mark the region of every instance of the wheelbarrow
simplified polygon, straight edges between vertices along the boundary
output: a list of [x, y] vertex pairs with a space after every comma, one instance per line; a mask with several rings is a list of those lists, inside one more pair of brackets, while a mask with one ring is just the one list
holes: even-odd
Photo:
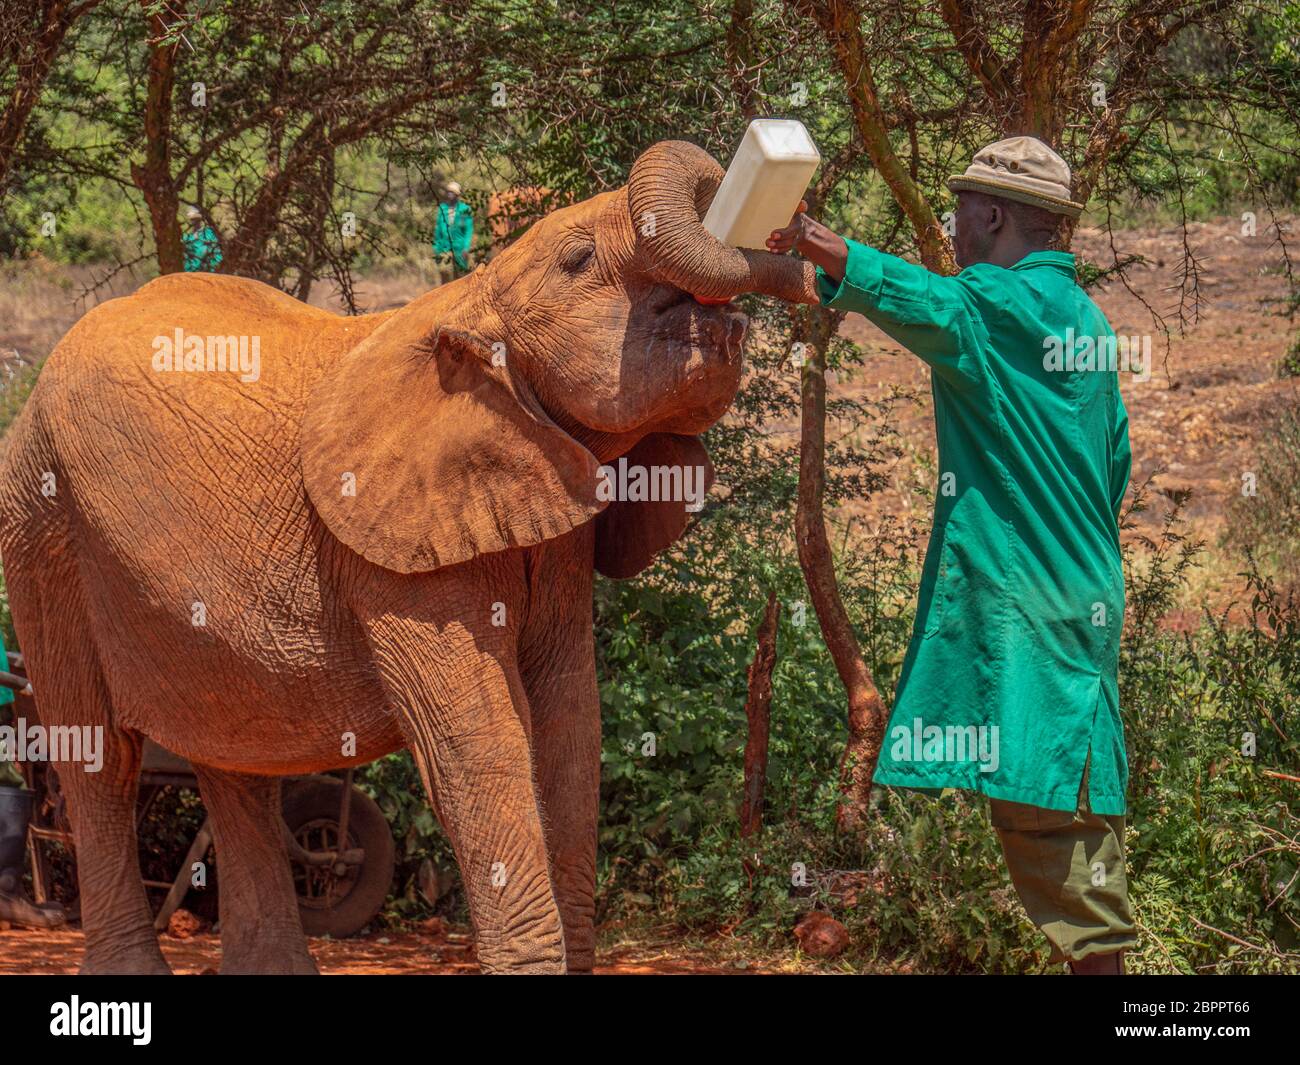
[[[353, 784], [354, 769], [345, 768], [341, 777], [325, 774], [285, 778], [282, 787], [282, 827], [304, 931], [308, 935], [341, 938], [358, 933], [380, 912], [391, 886], [395, 867], [395, 848], [389, 824], [376, 803]], [[43, 845], [55, 841], [72, 850], [75, 844], [64, 818], [56, 775], [48, 765], [22, 764], [27, 785], [35, 792], [36, 813], [28, 829], [34, 897], [38, 906], [47, 903], [51, 889], [51, 867]], [[136, 822], [139, 829], [165, 787], [198, 790], [197, 776], [189, 762], [146, 738], [143, 747]], [[204, 860], [215, 839], [210, 818], [204, 819], [172, 881], [144, 880], [145, 887], [166, 892], [155, 918], [155, 929], [164, 930], [190, 890], [193, 864]], [[11, 655], [11, 672], [0, 671], [0, 683], [16, 690], [15, 712], [32, 720], [39, 720], [32, 692], [24, 674], [20, 655]], [[220, 864], [218, 855], [216, 887], [219, 893]]]

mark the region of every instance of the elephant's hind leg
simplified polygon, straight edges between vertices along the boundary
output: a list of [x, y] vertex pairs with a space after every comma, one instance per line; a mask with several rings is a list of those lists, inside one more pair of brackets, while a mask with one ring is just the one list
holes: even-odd
[[169, 973], [161, 952], [141, 877], [135, 821], [141, 746], [140, 737], [117, 727], [72, 564], [67, 555], [53, 552], [37, 561], [14, 552], [6, 554], [14, 619], [43, 726], [51, 737], [59, 730], [64, 742], [80, 737], [80, 760], [52, 758], [74, 835], [85, 946], [81, 972], [102, 974]]
[[196, 766], [202, 798], [213, 822], [219, 877], [219, 907], [222, 947], [222, 974], [313, 974], [317, 972], [302, 929], [282, 828], [279, 778], [254, 776]]
[[107, 725], [104, 729], [104, 766], [99, 773], [82, 772], [83, 766], [57, 764], [60, 786], [67, 801], [74, 832], [85, 944], [81, 972], [87, 974], [168, 974], [170, 970], [162, 955], [141, 878], [135, 820], [140, 754], [139, 739]]
[[[168, 974], [170, 970], [162, 955], [142, 881], [135, 821], [140, 755], [140, 739], [108, 725], [103, 730], [104, 763], [100, 772], [84, 772], [85, 765], [56, 763], [74, 832], [85, 944], [81, 972], [85, 974]], [[43, 720], [49, 722], [45, 702], [41, 711]]]

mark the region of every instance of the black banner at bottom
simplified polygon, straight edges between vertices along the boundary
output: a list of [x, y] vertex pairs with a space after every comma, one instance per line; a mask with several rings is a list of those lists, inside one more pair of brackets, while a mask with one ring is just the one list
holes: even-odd
[[1083, 1050], [1104, 1043], [1139, 1045], [1199, 1043], [1225, 1054], [1238, 1045], [1296, 1050], [1296, 983], [1270, 977], [1132, 977], [1104, 981], [1046, 977], [863, 977], [842, 979], [772, 976], [755, 980], [703, 975], [709, 986], [654, 977], [614, 979], [486, 981], [417, 976], [255, 977], [0, 977], [5, 1060], [18, 1061], [20, 1054], [75, 1046], [79, 1053], [111, 1048], [122, 1053], [263, 1051], [286, 1044], [337, 1052], [360, 1051], [386, 1056], [468, 1045], [490, 1050], [517, 1042], [546, 1051], [550, 1038], [572, 1049], [574, 1037], [643, 1047], [646, 1037], [679, 1054], [717, 1049], [732, 1053], [751, 1041], [768, 1054], [785, 1048], [808, 1055], [851, 1037], [866, 1052], [903, 1040], [919, 1049], [988, 1047], [991, 1040]]

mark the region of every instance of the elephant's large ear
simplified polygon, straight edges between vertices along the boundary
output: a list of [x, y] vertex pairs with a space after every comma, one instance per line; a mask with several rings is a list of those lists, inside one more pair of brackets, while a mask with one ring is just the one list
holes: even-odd
[[427, 571], [488, 553], [554, 538], [591, 519], [605, 504], [595, 498], [598, 464], [592, 454], [550, 420], [525, 384], [494, 362], [486, 342], [465, 332], [442, 329], [418, 339], [395, 340], [382, 329], [355, 348], [314, 387], [303, 422], [302, 455], [305, 483], [310, 499], [331, 533], [369, 561], [399, 572]]
[[714, 472], [706, 450], [697, 437], [665, 434], [649, 434], [621, 459], [606, 466], [610, 477], [626, 470], [626, 487], [634, 486], [637, 469], [647, 471], [647, 481], [680, 485], [685, 491], [666, 493], [676, 498], [638, 502], [634, 488], [627, 500], [622, 494], [596, 517], [595, 568], [612, 579], [633, 577], [650, 565], [656, 555], [679, 538], [687, 525], [688, 505], [702, 505], [704, 497], [713, 482]]

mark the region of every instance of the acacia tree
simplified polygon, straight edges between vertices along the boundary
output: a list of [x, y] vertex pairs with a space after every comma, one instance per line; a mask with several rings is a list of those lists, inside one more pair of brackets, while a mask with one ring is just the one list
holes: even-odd
[[144, 156], [143, 162], [133, 161], [130, 166], [131, 178], [142, 193], [148, 209], [160, 273], [180, 272], [183, 266], [182, 237], [178, 218], [179, 188], [172, 171], [172, 118], [174, 110], [176, 53], [180, 47], [179, 33], [187, 20], [184, 0], [173, 6], [151, 0], [142, 0], [142, 14], [146, 21], [148, 54], [145, 99], [141, 115]]
[[0, 98], [5, 99], [0, 115], [0, 201], [8, 188], [8, 179], [21, 143], [26, 135], [32, 115], [41, 99], [52, 68], [64, 45], [66, 37], [75, 23], [99, 5], [102, 0], [37, 0], [28, 4], [17, 0], [0, 0]]
[[[74, 195], [77, 185], [93, 177], [119, 186], [145, 208], [144, 237], [160, 273], [182, 269], [180, 213], [187, 204], [198, 204], [222, 237], [224, 271], [260, 278], [305, 297], [314, 278], [328, 271], [348, 290], [348, 265], [356, 250], [380, 239], [378, 229], [356, 218], [355, 237], [340, 217], [350, 195], [371, 205], [385, 189], [351, 190], [339, 181], [341, 152], [380, 153], [394, 165], [429, 172], [433, 159], [473, 152], [475, 128], [491, 93], [482, 80], [483, 57], [523, 46], [517, 37], [503, 42], [493, 12], [483, 3], [388, 0], [365, 4], [336, 0], [305, 6], [293, 0], [96, 0], [73, 8], [79, 22], [63, 48], [42, 51], [49, 110], [72, 118], [71, 131], [94, 130], [93, 139], [16, 136], [25, 171]], [[71, 22], [67, 6], [46, 0], [53, 21]], [[22, 87], [38, 82], [34, 74], [16, 79]]]
[[[467, 138], [475, 111], [486, 105], [488, 93], [480, 87], [481, 57], [496, 38], [489, 21], [445, 5], [429, 3], [327, 3], [307, 8], [287, 0], [239, 0], [224, 5], [172, 6], [153, 12], [148, 42], [150, 61], [144, 87], [142, 140], [148, 163], [134, 174], [152, 212], [160, 269], [180, 269], [170, 251], [181, 191], [186, 190], [208, 210], [222, 209], [229, 223], [223, 235], [223, 271], [258, 277], [304, 297], [322, 262], [346, 281], [346, 237], [338, 216], [337, 159], [344, 149], [365, 147], [395, 158], [427, 156], [431, 142], [450, 149]], [[364, 241], [363, 219], [355, 227]]]

